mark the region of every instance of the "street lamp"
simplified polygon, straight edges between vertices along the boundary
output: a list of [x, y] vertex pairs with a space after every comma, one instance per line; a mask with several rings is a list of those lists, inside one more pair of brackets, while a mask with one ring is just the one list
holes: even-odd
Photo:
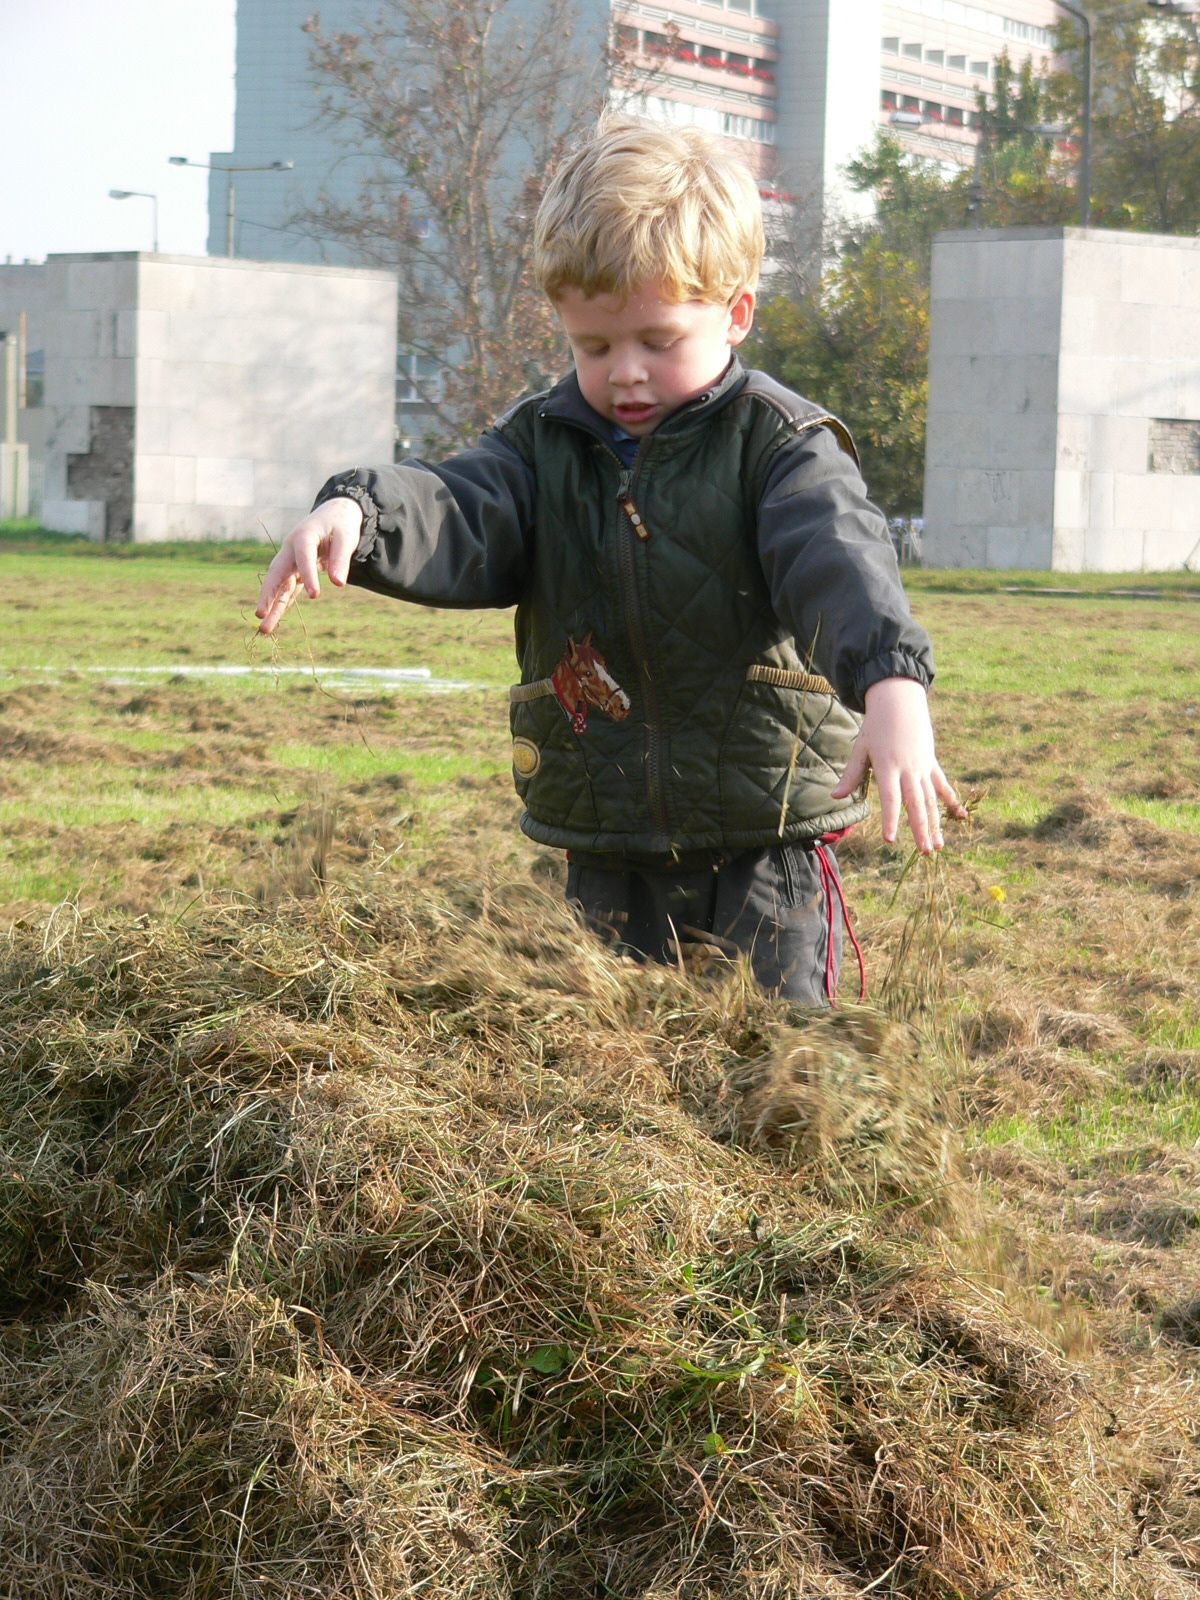
[[147, 198], [152, 202], [153, 214], [153, 242], [152, 247], [153, 253], [157, 254], [159, 249], [158, 238], [158, 208], [157, 195], [153, 193], [144, 191], [132, 191], [121, 189], [110, 189], [108, 193], [110, 198], [117, 200], [123, 200], [135, 197]]
[[1083, 35], [1081, 144], [1078, 183], [1079, 207], [1079, 226], [1086, 228], [1090, 225], [1091, 184], [1092, 86], [1092, 37], [1090, 20], [1082, 9], [1064, 0], [1053, 0], [1053, 3], [1076, 19], [1082, 27]]
[[234, 257], [234, 218], [235, 196], [233, 174], [247, 172], [282, 171], [293, 169], [293, 161], [276, 160], [265, 164], [216, 165], [197, 162], [181, 156], [172, 156], [167, 159], [171, 165], [182, 167], [193, 167], [205, 170], [227, 173], [226, 216], [226, 256]]
[[[972, 220], [972, 226], [977, 229], [982, 227], [982, 164], [984, 145], [984, 132], [981, 127], [975, 143], [973, 161], [973, 178], [969, 193], [968, 212]], [[922, 113], [898, 110], [890, 114], [888, 121], [890, 126], [914, 131], [927, 125], [928, 120]]]

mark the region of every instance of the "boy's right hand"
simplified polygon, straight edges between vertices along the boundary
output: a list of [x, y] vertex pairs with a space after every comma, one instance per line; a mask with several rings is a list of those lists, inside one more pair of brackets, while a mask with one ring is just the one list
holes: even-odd
[[316, 599], [320, 591], [318, 575], [323, 570], [336, 587], [345, 587], [351, 559], [360, 539], [363, 522], [363, 510], [355, 500], [345, 497], [335, 497], [323, 503], [299, 523], [286, 538], [269, 566], [262, 585], [255, 614], [259, 619], [259, 633], [270, 635], [292, 602], [301, 585], [310, 598]]

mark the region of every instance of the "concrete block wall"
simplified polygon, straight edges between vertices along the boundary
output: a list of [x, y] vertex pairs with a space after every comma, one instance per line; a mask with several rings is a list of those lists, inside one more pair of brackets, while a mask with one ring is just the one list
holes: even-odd
[[162, 539], [280, 538], [307, 509], [319, 484], [341, 466], [392, 459], [394, 432], [396, 283], [389, 273], [223, 259], [130, 255], [53, 257], [46, 263], [41, 318], [46, 351], [43, 521], [51, 528], [103, 538]]
[[1200, 565], [1200, 481], [1190, 443], [1193, 422], [1200, 439], [1200, 240], [1059, 228], [941, 234], [934, 249], [924, 553], [930, 565], [1057, 570], [1150, 571]]
[[393, 444], [396, 288], [391, 274], [303, 265], [155, 257], [142, 262], [138, 320], [135, 539], [282, 536], [308, 508], [316, 488], [333, 470], [365, 460], [391, 460]]

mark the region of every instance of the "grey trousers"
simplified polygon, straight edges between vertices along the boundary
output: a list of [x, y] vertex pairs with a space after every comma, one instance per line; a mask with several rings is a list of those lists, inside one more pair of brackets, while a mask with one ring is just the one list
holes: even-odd
[[699, 967], [745, 955], [758, 986], [773, 996], [818, 1006], [833, 1004], [842, 952], [843, 905], [836, 859], [829, 845], [772, 846], [680, 867], [634, 864], [627, 858], [571, 852], [565, 896], [588, 926], [615, 949], [638, 960]]

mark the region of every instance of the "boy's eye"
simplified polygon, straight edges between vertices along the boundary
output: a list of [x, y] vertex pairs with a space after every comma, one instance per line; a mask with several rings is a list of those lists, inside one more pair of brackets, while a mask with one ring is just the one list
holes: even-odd
[[646, 341], [647, 348], [656, 353], [662, 353], [667, 351], [673, 347], [675, 340], [669, 340], [665, 341]]

